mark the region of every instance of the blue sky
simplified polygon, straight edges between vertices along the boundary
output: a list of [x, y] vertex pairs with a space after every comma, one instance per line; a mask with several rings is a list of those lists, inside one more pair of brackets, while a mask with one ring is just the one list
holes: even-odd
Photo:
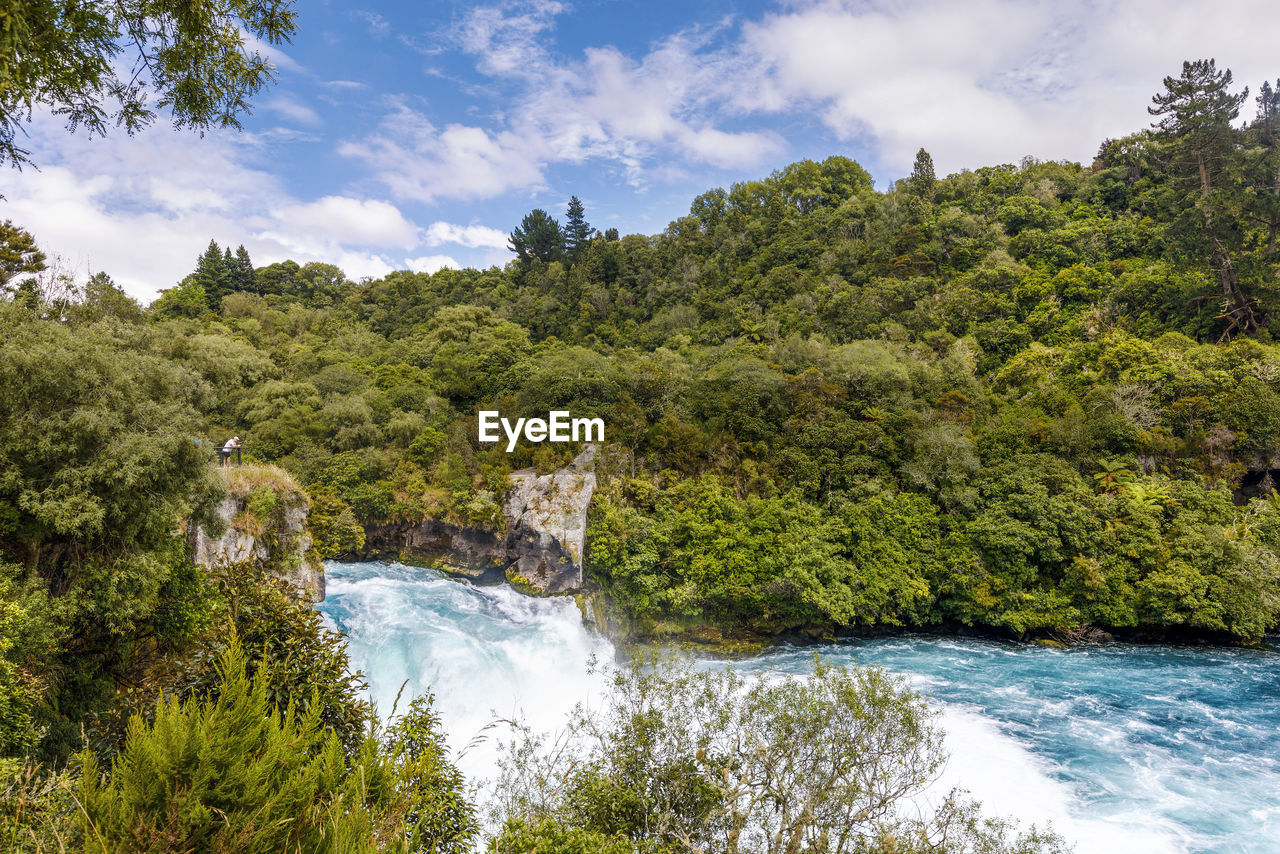
[[882, 188], [907, 172], [918, 147], [928, 148], [942, 173], [1034, 156], [1089, 161], [1100, 140], [1144, 127], [1149, 98], [1184, 59], [1214, 56], [1245, 86], [1280, 76], [1280, 24], [1269, 3], [1235, 0], [1213, 3], [1144, 0], [804, 2], [631, 2], [627, 0], [512, 0], [489, 3], [300, 2], [299, 33], [291, 45], [267, 49], [278, 68], [278, 84], [260, 94], [242, 133], [179, 134], [161, 123], [135, 138], [69, 136], [50, 115], [37, 115], [28, 142], [39, 168], [0, 177], [0, 215], [23, 225], [75, 276], [103, 269], [144, 301], [186, 274], [209, 239], [247, 247], [258, 265], [287, 258], [336, 262], [355, 278], [394, 270], [506, 263], [505, 235], [530, 208], [543, 207], [561, 218], [569, 195], [581, 197], [594, 227], [657, 233], [704, 190], [766, 175], [794, 160], [842, 154], [861, 161]]

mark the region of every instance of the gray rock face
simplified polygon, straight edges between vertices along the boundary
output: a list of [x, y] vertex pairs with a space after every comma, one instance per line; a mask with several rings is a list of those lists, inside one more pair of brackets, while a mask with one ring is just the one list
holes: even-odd
[[516, 561], [507, 571], [515, 583], [532, 585], [541, 593], [564, 593], [581, 587], [588, 506], [596, 485], [596, 477], [592, 469], [596, 447], [590, 444], [569, 466], [547, 475], [538, 476], [532, 472], [515, 472], [510, 477], [512, 485], [503, 508], [509, 530], [519, 538]]
[[596, 446], [590, 445], [567, 467], [541, 477], [530, 471], [514, 472], [510, 477], [511, 485], [503, 505], [506, 535], [483, 528], [453, 525], [430, 519], [414, 525], [396, 524], [367, 527], [365, 557], [393, 557], [409, 562], [428, 563], [453, 573], [476, 577], [500, 570], [512, 584], [535, 594], [551, 595], [571, 592], [581, 587], [587, 511], [597, 482], [592, 469]]
[[[304, 495], [287, 495], [279, 519], [273, 523], [272, 536], [253, 532], [251, 526], [244, 524], [245, 500], [229, 495], [219, 506], [217, 513], [227, 527], [221, 537], [213, 538], [196, 525], [189, 533], [193, 547], [193, 560], [207, 567], [226, 566], [252, 561], [270, 566], [295, 592], [299, 599], [313, 603], [323, 600], [325, 588], [323, 565], [309, 556], [312, 541], [306, 525], [309, 510]], [[272, 549], [283, 549], [285, 553], [275, 554]]]

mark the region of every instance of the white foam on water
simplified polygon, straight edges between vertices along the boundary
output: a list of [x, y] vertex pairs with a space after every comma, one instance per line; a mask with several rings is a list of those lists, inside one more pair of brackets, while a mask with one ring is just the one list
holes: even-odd
[[479, 587], [441, 577], [430, 571], [389, 564], [379, 576], [332, 579], [328, 593], [329, 602], [340, 601], [338, 620], [348, 633], [348, 651], [354, 666], [365, 672], [371, 698], [384, 718], [388, 715], [403, 684], [400, 709], [414, 697], [430, 691], [460, 768], [472, 784], [494, 774], [498, 742], [510, 735], [510, 727], [494, 721], [521, 720], [540, 733], [560, 729], [575, 704], [590, 697], [600, 678], [587, 672], [590, 660], [611, 661], [612, 645], [587, 631], [572, 599], [541, 599], [525, 596], [505, 586]]
[[952, 704], [934, 704], [940, 711], [940, 723], [945, 731], [949, 759], [943, 774], [930, 791], [935, 797], [959, 786], [983, 804], [984, 814], [1017, 819], [1024, 828], [1034, 824], [1043, 829], [1049, 826], [1075, 845], [1076, 854], [1110, 854], [1124, 851], [1145, 854], [1179, 854], [1190, 850], [1190, 841], [1180, 827], [1156, 813], [1139, 809], [1106, 815], [1092, 813], [1070, 786], [1052, 777], [1050, 765], [1015, 739], [1003, 733], [995, 722], [973, 711]]

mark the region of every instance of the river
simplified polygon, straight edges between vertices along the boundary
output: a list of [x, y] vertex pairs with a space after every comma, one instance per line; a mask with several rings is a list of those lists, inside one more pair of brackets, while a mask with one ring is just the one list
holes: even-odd
[[[1075, 844], [1078, 854], [1101, 852], [1271, 852], [1280, 847], [1280, 654], [1275, 651], [1097, 644], [1067, 650], [970, 639], [909, 636], [842, 643], [817, 649], [829, 661], [877, 665], [904, 676], [939, 709], [951, 757], [939, 787], [962, 786], [984, 803], [987, 811], [1052, 826]], [[505, 586], [479, 587], [398, 563], [329, 563], [326, 567], [328, 592], [319, 609], [329, 624], [346, 632], [352, 664], [366, 672], [371, 698], [385, 715], [404, 683], [406, 696], [431, 689], [463, 772], [476, 781], [491, 769], [503, 728], [486, 726], [496, 719], [521, 718], [538, 730], [555, 730], [576, 701], [589, 701], [599, 682], [589, 671], [590, 661], [613, 662], [614, 650], [607, 640], [586, 630], [573, 600], [529, 598]], [[750, 670], [801, 673], [812, 666], [814, 650], [782, 647], [731, 665]]]

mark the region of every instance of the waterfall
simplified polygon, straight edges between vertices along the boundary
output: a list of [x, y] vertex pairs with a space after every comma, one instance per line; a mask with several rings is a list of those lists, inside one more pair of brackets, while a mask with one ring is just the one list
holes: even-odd
[[[1280, 678], [1280, 656], [1272, 651], [1116, 645], [1065, 650], [979, 640], [920, 636], [858, 641], [816, 649], [830, 662], [874, 664], [904, 676], [938, 709], [951, 757], [928, 799], [960, 785], [982, 801], [986, 812], [1052, 826], [1076, 845], [1077, 852], [1238, 852], [1271, 850], [1280, 833]], [[367, 674], [370, 697], [385, 716], [403, 683], [405, 699], [430, 689], [461, 768], [472, 782], [492, 775], [502, 727], [485, 728], [496, 719], [521, 718], [539, 732], [559, 729], [572, 706], [599, 693], [600, 678], [587, 672], [592, 661], [611, 663], [615, 653], [608, 641], [588, 631], [573, 600], [529, 598], [504, 585], [481, 587], [396, 563], [334, 563], [328, 565], [328, 597], [320, 607], [328, 622], [346, 632], [351, 660]], [[803, 673], [812, 667], [813, 649], [779, 648], [729, 666], [769, 673]]]

